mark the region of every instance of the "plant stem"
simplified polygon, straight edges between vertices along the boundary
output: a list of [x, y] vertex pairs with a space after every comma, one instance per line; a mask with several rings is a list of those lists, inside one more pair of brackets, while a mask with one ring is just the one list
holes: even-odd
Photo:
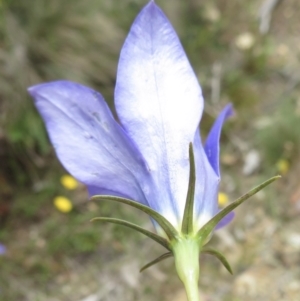
[[200, 249], [199, 242], [193, 238], [189, 237], [177, 240], [172, 247], [173, 252], [175, 259], [175, 263], [178, 275], [185, 287], [188, 299], [188, 301], [200, 301], [198, 286], [199, 274], [199, 259]]
[[198, 282], [193, 282], [195, 283], [189, 282], [188, 283], [184, 283], [185, 289], [186, 289], [186, 293], [188, 298], [188, 301], [200, 301], [198, 286]]

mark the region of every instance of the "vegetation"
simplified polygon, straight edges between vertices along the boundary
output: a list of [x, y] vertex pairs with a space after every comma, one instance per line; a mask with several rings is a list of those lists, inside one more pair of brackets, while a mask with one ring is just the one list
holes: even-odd
[[[178, 282], [167, 262], [136, 277], [137, 268], [158, 255], [160, 250], [141, 237], [117, 226], [90, 224], [88, 220], [99, 215], [119, 217], [152, 227], [148, 218], [119, 205], [88, 203], [85, 188], [80, 185], [71, 191], [61, 184], [60, 178], [66, 173], [59, 164], [48, 141], [44, 126], [25, 89], [32, 84], [64, 78], [89, 85], [102, 93], [111, 106], [119, 51], [132, 20], [147, 0], [21, 0], [1, 0], [0, 5], [0, 242], [6, 246], [6, 253], [0, 257], [0, 300], [76, 300], [96, 293], [104, 300], [161, 300], [163, 296], [171, 300], [182, 300], [177, 296]], [[265, 35], [259, 34], [257, 16], [260, 1], [205, 1], [157, 0], [171, 20], [179, 34], [203, 89], [206, 101], [205, 113], [202, 120], [203, 138], [224, 104], [231, 102], [235, 105], [236, 117], [225, 126], [222, 139], [222, 189], [232, 200], [262, 180], [281, 172], [285, 176], [272, 193], [270, 188], [237, 213], [235, 224], [214, 238], [211, 242], [232, 255], [231, 262], [236, 276], [229, 278], [214, 260], [204, 262], [202, 285], [204, 293], [216, 300], [295, 300], [288, 286], [278, 284], [278, 290], [284, 292], [278, 298], [268, 290], [280, 282], [280, 272], [288, 267], [290, 283], [300, 278], [295, 269], [299, 264], [299, 244], [295, 238], [299, 233], [299, 180], [300, 123], [299, 82], [299, 45], [293, 34], [299, 29], [298, 18], [300, 7], [297, 1], [286, 1], [274, 9], [270, 32]], [[261, 268], [273, 284], [266, 284], [267, 297], [257, 289], [256, 296], [251, 296], [251, 291], [243, 281], [244, 274], [257, 279]], [[53, 204], [53, 198], [60, 195], [67, 197], [72, 203], [73, 209], [68, 213], [61, 213]], [[242, 174], [249, 152], [258, 151], [258, 163], [249, 174]]]

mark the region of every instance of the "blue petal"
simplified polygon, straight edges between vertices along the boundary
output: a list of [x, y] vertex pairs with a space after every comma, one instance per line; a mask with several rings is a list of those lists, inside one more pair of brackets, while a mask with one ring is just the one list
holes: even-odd
[[210, 131], [205, 144], [205, 151], [209, 161], [212, 167], [217, 175], [220, 176], [219, 161], [219, 154], [220, 150], [219, 144], [221, 132], [222, 127], [225, 120], [233, 114], [233, 109], [231, 104], [228, 104], [222, 111], [219, 115]]
[[[216, 214], [219, 211], [218, 206], [218, 193], [220, 177], [219, 162], [219, 143], [222, 126], [225, 120], [233, 114], [232, 104], [228, 104], [219, 115], [214, 124], [207, 138], [204, 150], [201, 144], [200, 133], [196, 134], [194, 143], [195, 143], [198, 156], [197, 165], [198, 170], [197, 175], [197, 184], [200, 188], [198, 192], [197, 198], [202, 201], [195, 204], [196, 217], [198, 220], [198, 225], [200, 227]], [[234, 218], [234, 213], [230, 213], [217, 225], [216, 229], [219, 229], [229, 223]], [[202, 167], [200, 169], [198, 165]]]
[[147, 205], [143, 190], [149, 190], [148, 173], [143, 158], [119, 125], [115, 121], [101, 94], [81, 85], [67, 81], [57, 81], [49, 83], [42, 84], [29, 88], [29, 92], [35, 100], [36, 106], [44, 120], [52, 143], [59, 158], [66, 169], [77, 179], [87, 185], [91, 194], [107, 193], [131, 198]]
[[[215, 172], [212, 167], [208, 160], [202, 145], [199, 131], [197, 131], [194, 141], [194, 148], [196, 168], [196, 180], [195, 203], [195, 210], [194, 215], [197, 229], [199, 229], [219, 212], [218, 203], [218, 195], [220, 178]], [[234, 217], [234, 213], [230, 212], [229, 214], [222, 219], [216, 227], [216, 230], [226, 225], [231, 222]]]
[[196, 225], [198, 229], [204, 225], [208, 221], [218, 212], [218, 191], [220, 179], [219, 178], [214, 171], [209, 162], [206, 155], [201, 142], [199, 130], [195, 133], [194, 143], [194, 147], [196, 170], [196, 180], [195, 201], [194, 205], [195, 207], [194, 216], [195, 214]]
[[233, 212], [231, 212], [225, 216], [218, 224], [215, 229], [216, 230], [217, 230], [225, 226], [230, 223], [233, 219], [235, 215], [235, 213]]
[[189, 162], [188, 157], [188, 145], [193, 139], [202, 114], [203, 106], [203, 101], [201, 89], [175, 32], [168, 20], [161, 10], [151, 1], [140, 13], [132, 26], [121, 52], [118, 70], [115, 94], [116, 109], [121, 122], [129, 136], [136, 144], [146, 160], [153, 178], [156, 184], [156, 189], [153, 193], [155, 197], [149, 201], [152, 208], [167, 216], [172, 214], [179, 218], [183, 214], [188, 183]]

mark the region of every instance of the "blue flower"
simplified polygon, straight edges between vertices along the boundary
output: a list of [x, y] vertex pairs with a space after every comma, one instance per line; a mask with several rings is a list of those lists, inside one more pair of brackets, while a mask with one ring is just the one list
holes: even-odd
[[58, 157], [66, 169], [76, 178], [87, 186], [91, 196], [105, 194], [129, 198], [148, 206], [167, 218], [176, 229], [181, 228], [189, 177], [189, 143], [193, 141], [196, 164], [195, 222], [197, 230], [218, 212], [217, 199], [218, 187], [220, 179], [219, 162], [219, 138], [223, 122], [232, 112], [231, 105], [226, 106], [216, 121], [203, 148], [198, 128], [204, 105], [201, 89], [180, 42], [172, 26], [164, 14], [151, 0], [137, 17], [132, 26], [120, 54], [115, 91], [115, 106], [120, 124], [116, 121], [100, 93], [79, 84], [68, 81], [59, 81], [41, 84], [28, 88], [45, 122], [50, 138]]
[[120, 54], [115, 91], [115, 108], [119, 119], [115, 119], [101, 95], [89, 88], [69, 81], [59, 81], [41, 84], [28, 89], [34, 99], [37, 108], [44, 120], [52, 143], [59, 159], [67, 170], [76, 178], [88, 187], [89, 194], [99, 200], [110, 200], [128, 204], [149, 214], [152, 218], [158, 234], [153, 233], [129, 222], [113, 218], [100, 217], [93, 220], [119, 224], [132, 228], [148, 236], [166, 248], [168, 252], [144, 266], [142, 270], [164, 259], [174, 255], [176, 268], [179, 276], [186, 288], [189, 301], [198, 301], [199, 253], [208, 253], [217, 257], [231, 273], [231, 269], [223, 254], [205, 247], [206, 242], [214, 229], [228, 223], [232, 218], [234, 209], [255, 193], [278, 178], [274, 177], [256, 187], [220, 211], [218, 207], [218, 190], [220, 179], [219, 154], [219, 140], [223, 123], [232, 113], [232, 105], [227, 105], [219, 115], [203, 146], [200, 137], [199, 126], [204, 104], [201, 88], [175, 32], [169, 21], [154, 1], [150, 1], [137, 17], [132, 26]]

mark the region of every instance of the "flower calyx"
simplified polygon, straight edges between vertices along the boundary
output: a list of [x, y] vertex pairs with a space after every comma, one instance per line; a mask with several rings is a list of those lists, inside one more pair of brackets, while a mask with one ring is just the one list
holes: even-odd
[[[196, 178], [196, 170], [193, 146], [191, 142], [189, 145], [189, 161], [190, 165], [189, 182], [183, 218], [180, 230], [176, 229], [164, 216], [147, 206], [132, 200], [120, 197], [105, 195], [92, 196], [91, 200], [98, 201], [112, 201], [126, 204], [142, 211], [147, 214], [162, 228], [166, 236], [162, 236], [127, 221], [115, 218], [101, 217], [94, 218], [90, 221], [108, 222], [128, 227], [141, 233], [147, 236], [161, 245], [169, 251], [151, 261], [140, 269], [141, 272], [155, 264], [160, 262], [165, 259], [174, 256], [179, 276], [183, 280], [180, 275], [185, 275], [182, 266], [188, 266], [192, 262], [194, 263], [189, 266], [199, 265], [195, 263], [195, 252], [199, 258], [200, 253], [213, 255], [221, 262], [228, 271], [232, 274], [232, 269], [224, 256], [217, 251], [209, 248], [203, 248], [208, 241], [217, 224], [229, 213], [259, 191], [281, 177], [275, 176], [255, 187], [246, 193], [220, 211], [204, 225], [199, 229], [195, 229], [194, 214], [194, 201]], [[192, 273], [197, 275], [199, 267]]]

